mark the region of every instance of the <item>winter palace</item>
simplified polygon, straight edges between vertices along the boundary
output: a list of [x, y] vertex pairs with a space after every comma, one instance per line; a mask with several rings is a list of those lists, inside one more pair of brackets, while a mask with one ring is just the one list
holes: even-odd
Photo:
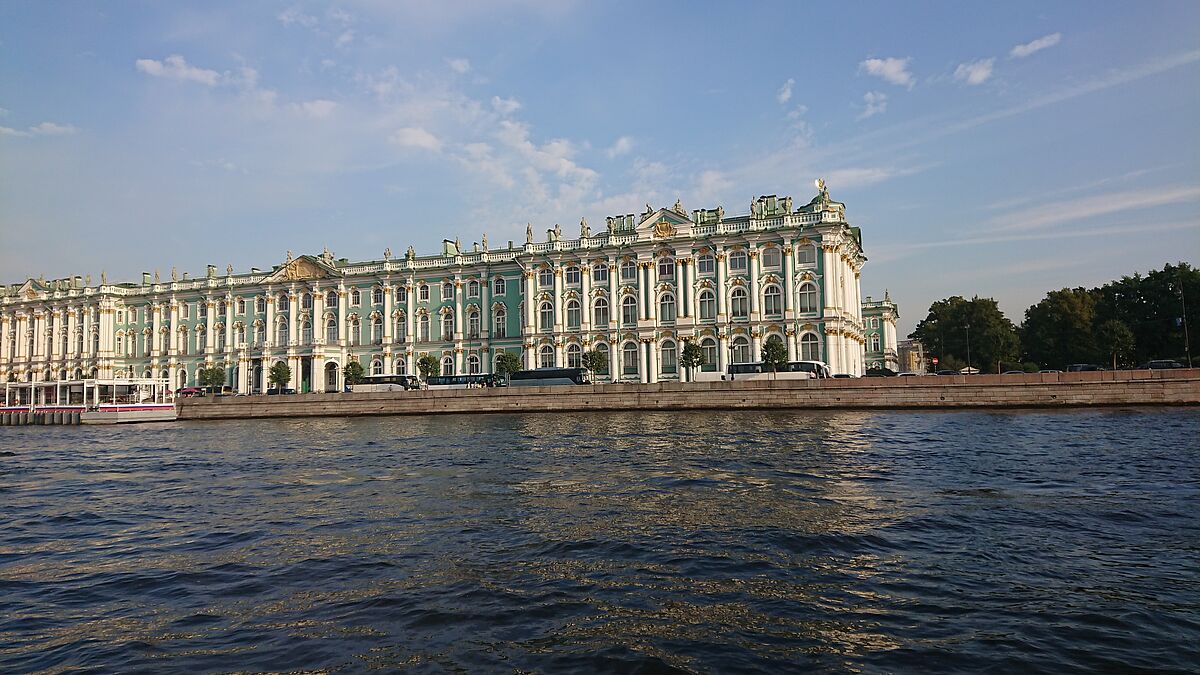
[[822, 181], [815, 198], [795, 209], [790, 197], [763, 196], [752, 201], [749, 215], [727, 216], [722, 208], [687, 211], [680, 205], [606, 218], [606, 228], [593, 233], [584, 219], [577, 238], [565, 238], [558, 224], [536, 243], [530, 226], [524, 244], [489, 249], [486, 237], [469, 251], [446, 239], [441, 254], [392, 256], [389, 248], [380, 260], [353, 262], [330, 254], [292, 256], [270, 269], [236, 273], [230, 265], [222, 276], [211, 264], [202, 279], [143, 273], [140, 283], [91, 283], [90, 278], [34, 279], [0, 288], [0, 371], [11, 381], [123, 377], [164, 377], [177, 387], [195, 385], [200, 368], [224, 367], [229, 385], [246, 394], [263, 391], [273, 362], [287, 361], [296, 391], [338, 391], [344, 364], [357, 359], [369, 373], [412, 373], [421, 355], [435, 354], [444, 374], [490, 372], [500, 352], [518, 353], [526, 367], [576, 366], [587, 349], [607, 351], [610, 368], [597, 374], [598, 381], [655, 382], [686, 378], [677, 362], [684, 342], [695, 341], [703, 350], [708, 370], [723, 371], [728, 363], [757, 361], [764, 341], [782, 340], [791, 360], [825, 360], [834, 372], [861, 375], [868, 366], [896, 367], [896, 306], [890, 300], [861, 302], [861, 271], [865, 261], [860, 230], [847, 224], [844, 204], [832, 200]]

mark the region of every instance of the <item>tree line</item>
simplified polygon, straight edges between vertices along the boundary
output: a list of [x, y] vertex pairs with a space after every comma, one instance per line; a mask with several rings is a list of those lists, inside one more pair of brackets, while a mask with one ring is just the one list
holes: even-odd
[[961, 369], [968, 365], [985, 372], [1047, 368], [1064, 369], [1068, 364], [1091, 363], [1113, 368], [1125, 367], [1156, 359], [1174, 359], [1188, 366], [1189, 343], [1196, 339], [1199, 326], [1192, 303], [1200, 308], [1200, 270], [1182, 262], [1143, 275], [1136, 273], [1095, 288], [1066, 288], [1048, 292], [1044, 299], [1029, 307], [1020, 326], [1007, 319], [993, 298], [954, 296], [932, 303], [927, 316], [908, 337], [921, 340], [927, 354], [938, 357], [938, 368]]

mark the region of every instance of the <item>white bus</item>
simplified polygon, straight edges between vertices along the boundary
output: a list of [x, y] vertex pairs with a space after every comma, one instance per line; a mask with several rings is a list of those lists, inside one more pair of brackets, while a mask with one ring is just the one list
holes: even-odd
[[420, 385], [415, 375], [404, 374], [402, 375], [366, 375], [359, 384], [351, 385], [351, 391], [356, 392], [381, 392], [404, 391], [419, 389]]
[[497, 386], [497, 378], [492, 374], [463, 374], [461, 375], [439, 376], [431, 376], [426, 379], [426, 386], [430, 389], [451, 389], [484, 388]]
[[695, 381], [712, 381], [781, 380], [799, 380], [830, 377], [829, 368], [819, 361], [801, 361], [782, 364], [774, 373], [761, 362], [742, 363], [729, 365], [725, 373], [717, 371], [702, 371], [695, 373]]

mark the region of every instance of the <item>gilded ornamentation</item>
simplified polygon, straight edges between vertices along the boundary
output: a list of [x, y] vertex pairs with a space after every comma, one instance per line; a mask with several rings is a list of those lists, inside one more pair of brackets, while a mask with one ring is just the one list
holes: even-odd
[[655, 224], [654, 229], [654, 237], [665, 238], [676, 235], [676, 228], [668, 221], [664, 219]]

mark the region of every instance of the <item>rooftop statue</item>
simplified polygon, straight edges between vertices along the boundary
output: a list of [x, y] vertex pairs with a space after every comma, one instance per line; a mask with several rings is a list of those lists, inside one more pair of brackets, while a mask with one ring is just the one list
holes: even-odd
[[606, 228], [609, 233], [613, 232], [614, 226], [614, 220], [611, 216], [606, 218]]
[[482, 248], [484, 252], [488, 251], [488, 241], [487, 234], [483, 232], [482, 239]]
[[415, 258], [415, 251], [414, 247], [410, 245], [407, 250], [406, 255], [406, 257], [410, 259]]
[[87, 276], [86, 274], [85, 285], [87, 286], [91, 286], [92, 284], [92, 277], [89, 273]]
[[293, 254], [291, 250], [287, 250], [286, 259], [287, 263], [291, 263], [293, 260]]
[[101, 275], [101, 285], [107, 285], [107, 281], [106, 272], [102, 271], [100, 277]]
[[581, 219], [580, 228], [580, 238], [590, 238], [590, 229], [586, 219], [586, 217]]
[[719, 205], [716, 210], [717, 212], [717, 217], [718, 221], [722, 220], [725, 213], [723, 206]]
[[384, 251], [384, 256], [385, 260], [390, 260], [392, 256], [392, 253], [390, 247], [386, 247]]
[[554, 227], [554, 240], [561, 240], [561, 228], [560, 224], [556, 223]]
[[533, 242], [533, 233], [531, 223], [527, 223], [526, 238], [526, 243], [528, 244]]
[[160, 275], [158, 270], [156, 269], [154, 273], [154, 283], [159, 285], [160, 281]]
[[232, 276], [234, 270], [232, 264], [228, 264], [227, 267], [227, 275]]
[[676, 202], [673, 206], [673, 210], [677, 213], [682, 215], [686, 215], [686, 211], [685, 211], [680, 199], [677, 198]]

